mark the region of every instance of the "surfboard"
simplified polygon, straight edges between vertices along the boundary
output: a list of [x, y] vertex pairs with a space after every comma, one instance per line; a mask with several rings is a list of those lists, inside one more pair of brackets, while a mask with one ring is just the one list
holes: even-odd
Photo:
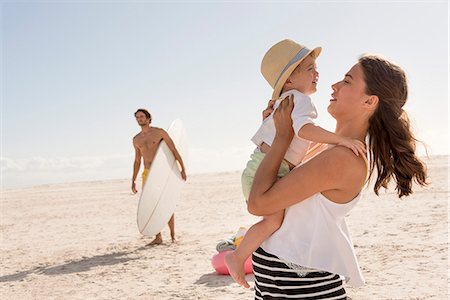
[[[160, 232], [167, 224], [175, 210], [176, 202], [179, 200], [184, 183], [176, 160], [166, 143], [161, 141], [151, 165], [147, 179], [140, 196], [137, 213], [137, 223], [140, 233], [147, 236], [153, 236]], [[172, 123], [167, 131], [174, 143], [176, 148], [183, 160], [185, 167], [187, 163], [187, 139], [185, 129], [181, 120], [175, 119]]]

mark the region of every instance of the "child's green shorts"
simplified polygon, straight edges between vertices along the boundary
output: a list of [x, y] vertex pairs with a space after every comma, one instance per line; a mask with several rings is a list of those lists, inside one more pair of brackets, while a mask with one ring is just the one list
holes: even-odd
[[[254, 153], [249, 157], [251, 158], [248, 162], [245, 169], [242, 174], [241, 181], [243, 193], [246, 201], [248, 201], [249, 194], [251, 190], [254, 178], [257, 170], [260, 164], [265, 156], [265, 153]], [[288, 163], [284, 160], [283, 160], [278, 171], [277, 176], [280, 178], [284, 176], [289, 173], [290, 169]]]

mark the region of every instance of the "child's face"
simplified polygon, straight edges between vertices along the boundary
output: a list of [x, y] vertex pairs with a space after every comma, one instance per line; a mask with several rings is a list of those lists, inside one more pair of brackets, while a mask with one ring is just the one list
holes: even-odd
[[291, 89], [295, 89], [306, 95], [310, 95], [317, 91], [317, 85], [319, 74], [316, 68], [315, 59], [310, 55], [304, 59], [300, 64], [292, 73], [285, 84]]

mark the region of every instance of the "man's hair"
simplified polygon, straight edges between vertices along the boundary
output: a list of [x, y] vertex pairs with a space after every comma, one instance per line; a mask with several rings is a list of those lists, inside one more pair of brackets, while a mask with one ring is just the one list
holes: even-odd
[[152, 117], [149, 111], [145, 109], [141, 108], [139, 109], [134, 113], [134, 114], [136, 118], [136, 114], [139, 112], [141, 112], [145, 114], [148, 120], [149, 118], [151, 122], [152, 118]]

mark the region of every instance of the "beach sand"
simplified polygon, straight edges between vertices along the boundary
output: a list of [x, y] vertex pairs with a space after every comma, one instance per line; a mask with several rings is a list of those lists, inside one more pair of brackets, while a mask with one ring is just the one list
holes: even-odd
[[[46, 185], [25, 188], [3, 189], [1, 203], [1, 262], [0, 287], [2, 299], [253, 299], [254, 290], [241, 288], [228, 276], [216, 275], [210, 263], [217, 243], [235, 233], [240, 226], [250, 226], [259, 219], [247, 213], [240, 186], [240, 172], [190, 175], [183, 192], [183, 199], [177, 204], [175, 224], [178, 243], [171, 243], [167, 226], [163, 231], [164, 244], [153, 247], [146, 247], [152, 239], [141, 237], [136, 227], [136, 213], [139, 196], [131, 194], [130, 179]], [[367, 284], [359, 288], [346, 287], [350, 299], [448, 299], [448, 156], [435, 156], [426, 160], [432, 184], [426, 188], [416, 188], [415, 194], [404, 200], [396, 199], [394, 191], [382, 192], [377, 198], [371, 189], [365, 190], [365, 196], [347, 218], [358, 258]], [[254, 279], [252, 275], [247, 275], [252, 287]]]

